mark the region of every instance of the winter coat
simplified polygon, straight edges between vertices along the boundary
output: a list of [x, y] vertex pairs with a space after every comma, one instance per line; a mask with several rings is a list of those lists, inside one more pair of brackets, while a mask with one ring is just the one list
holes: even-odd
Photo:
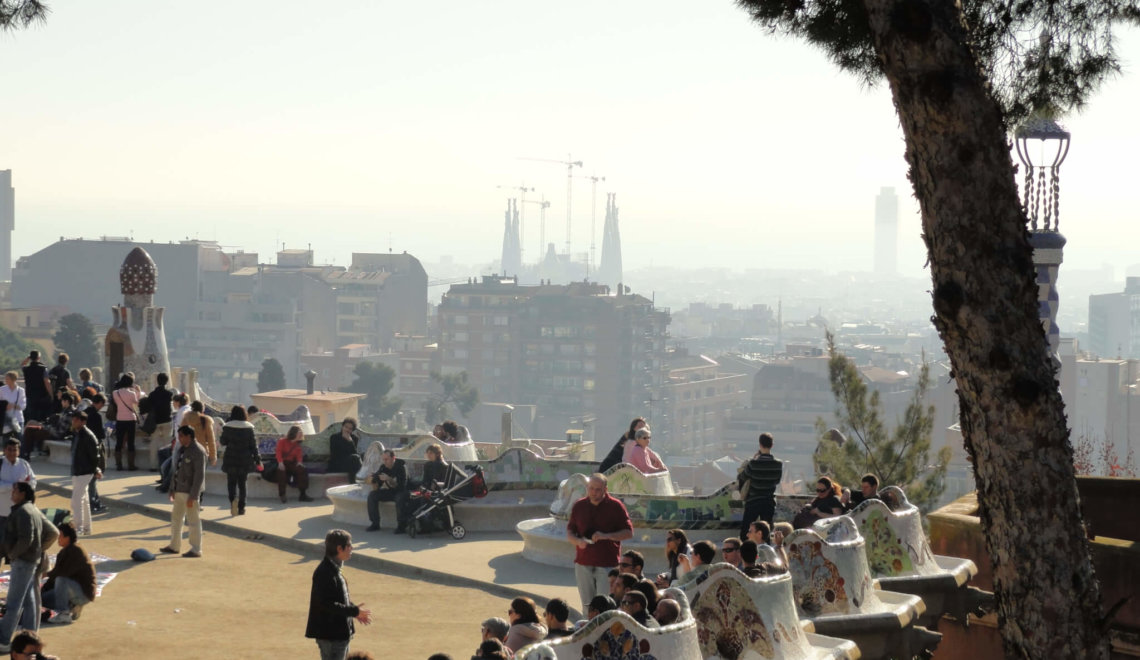
[[236, 420], [225, 423], [220, 438], [220, 445], [225, 449], [222, 461], [222, 470], [228, 474], [239, 474], [244, 475], [255, 470], [260, 461], [258, 448], [253, 425], [247, 421], [241, 420]]

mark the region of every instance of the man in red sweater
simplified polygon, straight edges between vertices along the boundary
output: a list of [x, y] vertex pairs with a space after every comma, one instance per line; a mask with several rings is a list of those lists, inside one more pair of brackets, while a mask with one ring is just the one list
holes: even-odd
[[621, 541], [633, 538], [633, 527], [629, 515], [622, 502], [608, 494], [606, 477], [600, 473], [595, 473], [589, 478], [586, 497], [579, 499], [572, 507], [566, 532], [568, 540], [576, 547], [575, 575], [584, 613], [595, 595], [606, 593], [608, 588], [608, 572], [620, 562]]

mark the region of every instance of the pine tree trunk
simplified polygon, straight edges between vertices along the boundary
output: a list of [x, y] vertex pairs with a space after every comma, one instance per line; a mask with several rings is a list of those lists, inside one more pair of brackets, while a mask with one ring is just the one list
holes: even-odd
[[1007, 658], [1108, 658], [1108, 642], [1100, 629], [1101, 601], [1082, 525], [1066, 419], [1045, 335], [1037, 316], [1037, 291], [1026, 223], [1020, 207], [1004, 120], [969, 48], [959, 9], [951, 0], [864, 0], [876, 49], [890, 85], [905, 137], [910, 179], [920, 206], [933, 283], [934, 323], [944, 341], [958, 389], [963, 437], [974, 464], [981, 519], [993, 565], [999, 620]]

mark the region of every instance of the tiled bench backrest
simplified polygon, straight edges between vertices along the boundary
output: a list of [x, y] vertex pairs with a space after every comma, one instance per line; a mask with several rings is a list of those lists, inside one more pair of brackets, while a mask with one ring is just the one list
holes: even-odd
[[697, 622], [701, 656], [706, 659], [725, 660], [741, 658], [755, 658], [796, 660], [814, 657], [814, 652], [801, 626], [793, 598], [792, 578], [788, 573], [752, 579], [727, 563], [717, 563], [705, 571], [697, 570], [683, 577], [677, 586], [689, 597], [694, 618]]
[[921, 513], [917, 507], [909, 503], [901, 489], [891, 486], [880, 490], [881, 500], [868, 500], [857, 506], [849, 515], [856, 523], [866, 543], [866, 555], [871, 572], [874, 578], [908, 576], [933, 575], [944, 572], [936, 563], [927, 538], [922, 528]]
[[783, 541], [793, 584], [795, 601], [802, 616], [809, 618], [824, 615], [843, 615], [880, 612], [884, 609], [875, 591], [866, 558], [864, 541], [852, 519], [846, 515], [835, 518], [820, 520], [810, 529], [796, 530]]
[[625, 463], [619, 463], [605, 472], [608, 482], [608, 488], [611, 493], [618, 494], [659, 495], [669, 496], [677, 494], [669, 471], [659, 473], [645, 474], [631, 464]]

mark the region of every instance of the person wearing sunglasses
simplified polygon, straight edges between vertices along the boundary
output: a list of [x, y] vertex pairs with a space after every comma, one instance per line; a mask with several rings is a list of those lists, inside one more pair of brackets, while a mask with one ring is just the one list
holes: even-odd
[[739, 569], [743, 568], [743, 563], [740, 552], [741, 542], [737, 537], [728, 537], [722, 541], [721, 548], [722, 561], [730, 564]]
[[642, 428], [635, 432], [635, 442], [630, 453], [629, 463], [645, 474], [654, 474], [668, 471], [659, 455], [649, 447], [652, 435], [650, 428]]
[[642, 554], [635, 550], [628, 550], [622, 553], [618, 568], [620, 572], [632, 573], [640, 579], [644, 577], [643, 573], [644, 567], [644, 558]]
[[647, 610], [647, 600], [644, 594], [635, 590], [627, 593], [623, 596], [620, 605], [620, 609], [631, 616], [636, 621], [643, 626], [647, 628], [655, 628], [659, 627], [658, 623], [649, 614]]
[[839, 516], [843, 514], [845, 510], [840, 499], [841, 488], [827, 477], [821, 477], [816, 484], [816, 497], [797, 514], [792, 525], [797, 529], [808, 528], [818, 520]]

